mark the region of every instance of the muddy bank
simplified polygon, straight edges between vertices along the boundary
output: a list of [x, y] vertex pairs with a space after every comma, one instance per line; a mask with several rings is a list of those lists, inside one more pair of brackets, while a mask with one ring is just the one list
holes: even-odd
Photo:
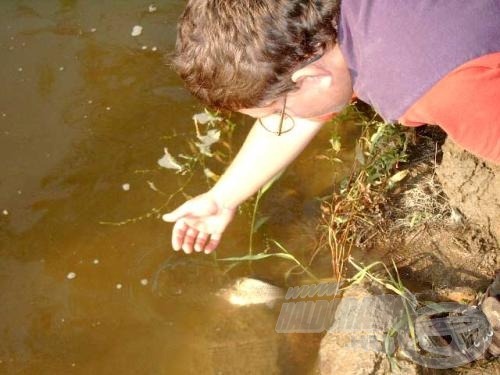
[[454, 144], [451, 140], [447, 140], [443, 146], [443, 158], [441, 164], [437, 167], [436, 172], [443, 189], [449, 200], [451, 206], [456, 208], [472, 223], [479, 225], [484, 232], [493, 236], [496, 241], [496, 245], [500, 244], [500, 166], [481, 160]]
[[[450, 301], [481, 306], [500, 266], [500, 251], [499, 247], [500, 231], [500, 167], [481, 160], [456, 146], [441, 132], [431, 127], [416, 130], [414, 143], [409, 149], [409, 157], [403, 168], [408, 170], [408, 177], [392, 191], [388, 192], [377, 208], [381, 210], [380, 228], [372, 241], [367, 241], [355, 252], [354, 257], [365, 265], [381, 260], [389, 265], [394, 259], [404, 284], [410, 292], [425, 296], [424, 300], [439, 302]], [[340, 340], [346, 338], [331, 334], [326, 336], [320, 351], [320, 357], [329, 358], [329, 352], [345, 358], [341, 361], [323, 361], [325, 373], [332, 373], [330, 369], [340, 366], [357, 369], [355, 373], [384, 373], [387, 363], [375, 353], [366, 354], [366, 364], [346, 359], [358, 355], [342, 347]], [[460, 367], [441, 370], [419, 368], [416, 373], [435, 374], [473, 374], [477, 373], [494, 374], [500, 371], [499, 363], [485, 358]], [[488, 306], [490, 322], [499, 313]]]
[[495, 270], [499, 269], [500, 207], [500, 168], [479, 159], [455, 145], [449, 140], [444, 140], [442, 133], [431, 130], [424, 130], [417, 138], [416, 144], [411, 152], [409, 164], [410, 176], [390, 197], [390, 206], [385, 212], [387, 222], [388, 232], [377, 241], [378, 245], [386, 249], [385, 259], [395, 258], [403, 275], [408, 279], [416, 280], [433, 289], [468, 288], [477, 292], [484, 291], [494, 277]]

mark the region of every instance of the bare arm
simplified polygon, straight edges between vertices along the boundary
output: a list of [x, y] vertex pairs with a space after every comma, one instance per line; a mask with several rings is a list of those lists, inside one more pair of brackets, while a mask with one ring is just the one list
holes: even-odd
[[307, 120], [299, 119], [295, 121], [295, 126], [291, 131], [278, 136], [266, 130], [260, 124], [255, 123], [248, 135], [243, 145], [234, 160], [210, 192], [219, 203], [228, 208], [234, 208], [251, 196], [261, 187], [292, 162], [321, 128], [321, 124]]
[[[295, 125], [292, 130], [279, 136], [271, 133], [257, 123], [251, 129], [242, 147], [233, 161], [226, 171], [211, 190], [188, 201], [173, 211], [163, 216], [164, 221], [175, 222], [172, 234], [172, 247], [176, 250], [183, 249], [185, 253], [190, 253], [194, 250], [200, 252], [211, 253], [218, 245], [223, 232], [233, 217], [237, 206], [252, 195], [267, 182], [292, 162], [321, 128], [322, 123], [301, 119], [295, 119]], [[278, 116], [274, 116], [277, 120], [271, 119], [271, 123], [277, 128]]]

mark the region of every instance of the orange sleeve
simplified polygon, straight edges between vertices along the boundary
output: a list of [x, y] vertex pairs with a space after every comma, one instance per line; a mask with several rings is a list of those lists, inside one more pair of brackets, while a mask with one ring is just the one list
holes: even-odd
[[407, 111], [399, 120], [402, 124], [410, 126], [418, 126], [424, 124], [433, 124], [438, 125], [448, 134], [451, 139], [464, 148], [482, 158], [500, 165], [500, 52], [486, 55], [470, 61], [454, 70], [444, 77], [411, 107]]

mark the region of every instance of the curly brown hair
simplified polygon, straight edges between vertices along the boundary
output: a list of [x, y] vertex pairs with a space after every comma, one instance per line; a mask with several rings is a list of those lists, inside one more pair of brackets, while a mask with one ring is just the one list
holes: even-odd
[[281, 95], [294, 89], [295, 84], [291, 79], [293, 72], [323, 50], [335, 43], [337, 35], [337, 24], [340, 11], [340, 0], [189, 0], [179, 22], [174, 63], [175, 68], [185, 82], [188, 89], [205, 104], [215, 108], [235, 111], [240, 109], [263, 106]]

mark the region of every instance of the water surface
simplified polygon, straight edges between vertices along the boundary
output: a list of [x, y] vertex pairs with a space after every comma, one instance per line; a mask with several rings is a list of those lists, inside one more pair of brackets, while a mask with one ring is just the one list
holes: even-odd
[[[234, 373], [244, 371], [255, 373], [301, 372], [310, 366], [315, 354], [315, 346], [304, 344], [300, 356], [295, 339], [274, 333], [276, 313], [265, 308], [235, 308], [218, 299], [213, 293], [236, 277], [250, 273], [247, 267], [238, 267], [225, 276], [210, 257], [181, 255], [170, 251], [170, 226], [155, 217], [121, 226], [104, 225], [99, 222], [116, 222], [142, 215], [165, 203], [165, 197], [150, 188], [150, 183], [168, 194], [176, 191], [185, 178], [156, 166], [165, 146], [177, 154], [190, 151], [183, 137], [165, 138], [174, 134], [194, 134], [191, 116], [202, 109], [188, 94], [167, 63], [174, 44], [176, 20], [185, 2], [170, 0], [156, 3], [157, 11], [149, 13], [147, 1], [83, 1], [71, 0], [23, 1], [5, 0], [0, 3], [0, 55], [2, 60], [0, 102], [0, 268], [0, 373], [25, 374], [111, 374]], [[336, 178], [329, 162], [317, 157], [324, 151], [331, 129], [325, 129], [264, 200], [262, 210], [272, 217], [257, 238], [257, 248], [265, 236], [277, 238], [299, 254], [311, 252], [311, 231], [314, 221], [315, 197], [326, 193]], [[249, 216], [242, 213], [230, 227], [218, 252], [219, 256], [243, 255], [248, 249]], [[267, 261], [253, 270], [256, 274], [278, 282], [287, 265]], [[207, 180], [198, 175], [186, 188], [186, 194], [197, 195], [207, 188]], [[234, 136], [234, 149], [241, 143], [251, 123], [240, 118]], [[129, 34], [136, 23], [144, 27], [143, 35], [134, 38]], [[170, 209], [183, 200], [180, 195], [169, 205]]]

